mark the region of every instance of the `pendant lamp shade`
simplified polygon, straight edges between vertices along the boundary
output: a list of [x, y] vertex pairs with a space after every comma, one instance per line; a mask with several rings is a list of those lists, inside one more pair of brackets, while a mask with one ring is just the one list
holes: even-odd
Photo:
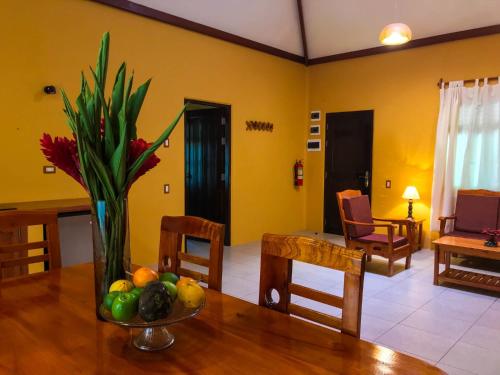
[[412, 33], [408, 25], [401, 23], [393, 23], [384, 27], [379, 36], [380, 42], [385, 45], [400, 45], [406, 43], [412, 39]]

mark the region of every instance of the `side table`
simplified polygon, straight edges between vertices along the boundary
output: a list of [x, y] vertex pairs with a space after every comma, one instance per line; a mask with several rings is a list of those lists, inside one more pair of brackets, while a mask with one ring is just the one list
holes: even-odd
[[[411, 225], [413, 232], [413, 252], [420, 250], [421, 250], [423, 243], [423, 223], [426, 219], [407, 219], [410, 220], [413, 224]], [[405, 225], [401, 222], [399, 223], [398, 224], [398, 234], [399, 236], [403, 236], [403, 227], [405, 227]]]

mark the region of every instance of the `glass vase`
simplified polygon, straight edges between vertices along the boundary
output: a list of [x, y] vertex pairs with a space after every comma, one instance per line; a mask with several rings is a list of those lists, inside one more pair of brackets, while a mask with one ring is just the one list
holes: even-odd
[[96, 314], [98, 319], [102, 319], [99, 312], [99, 309], [112, 283], [117, 280], [129, 278], [131, 265], [130, 258], [128, 207], [127, 203], [127, 199], [121, 199], [110, 202], [106, 201], [99, 201], [92, 204], [91, 221], [92, 225], [94, 267], [95, 295], [95, 300]]

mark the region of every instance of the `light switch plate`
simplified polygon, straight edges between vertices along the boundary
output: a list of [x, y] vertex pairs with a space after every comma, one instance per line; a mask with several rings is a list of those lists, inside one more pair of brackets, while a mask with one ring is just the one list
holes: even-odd
[[164, 185], [163, 189], [165, 194], [168, 194], [170, 192], [170, 188], [169, 184], [164, 184]]
[[46, 174], [52, 174], [56, 173], [56, 167], [51, 165], [49, 166], [43, 166], [43, 173]]
[[168, 138], [163, 142], [163, 146], [166, 148], [170, 147], [169, 146], [169, 140]]
[[386, 188], [389, 189], [391, 188], [391, 180], [386, 180], [385, 185]]

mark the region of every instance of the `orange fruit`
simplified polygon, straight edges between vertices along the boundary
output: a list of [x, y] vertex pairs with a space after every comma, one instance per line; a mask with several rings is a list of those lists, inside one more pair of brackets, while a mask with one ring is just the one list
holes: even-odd
[[149, 268], [145, 267], [142, 267], [133, 273], [133, 284], [138, 288], [143, 288], [150, 282], [159, 280], [159, 276], [157, 272]]
[[197, 282], [193, 279], [189, 277], [187, 277], [181, 276], [181, 277], [177, 283], [175, 284], [178, 289], [180, 287], [187, 284], [188, 283], [195, 283]]

